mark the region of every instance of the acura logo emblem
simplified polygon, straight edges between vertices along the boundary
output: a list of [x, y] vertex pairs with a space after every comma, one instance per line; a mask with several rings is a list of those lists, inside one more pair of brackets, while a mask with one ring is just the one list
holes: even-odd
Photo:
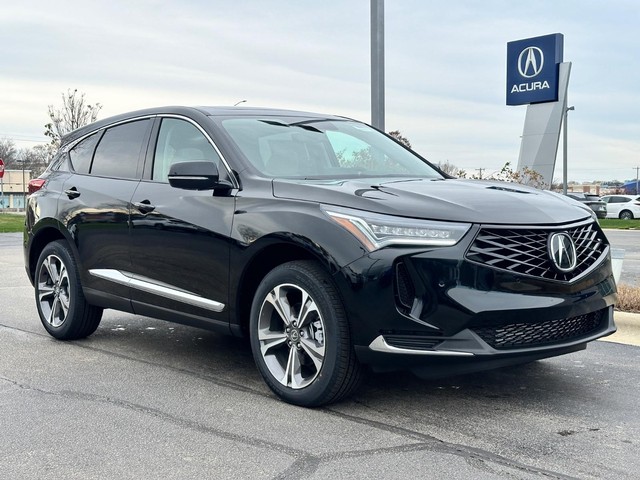
[[518, 70], [521, 76], [527, 78], [532, 78], [538, 75], [542, 71], [544, 63], [544, 55], [541, 49], [537, 47], [531, 46], [524, 49], [520, 54], [518, 58]]
[[573, 240], [569, 234], [564, 232], [551, 234], [548, 241], [548, 252], [554, 266], [559, 272], [570, 272], [575, 269], [577, 262], [577, 258], [576, 249]]

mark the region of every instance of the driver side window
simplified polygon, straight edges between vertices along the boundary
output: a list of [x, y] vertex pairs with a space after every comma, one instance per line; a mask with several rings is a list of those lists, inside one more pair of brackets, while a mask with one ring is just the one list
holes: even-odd
[[161, 124], [154, 155], [152, 179], [161, 182], [168, 182], [168, 175], [170, 167], [175, 163], [197, 161], [206, 161], [215, 162], [220, 168], [220, 158], [216, 151], [199, 129], [189, 122], [180, 119], [164, 118]]

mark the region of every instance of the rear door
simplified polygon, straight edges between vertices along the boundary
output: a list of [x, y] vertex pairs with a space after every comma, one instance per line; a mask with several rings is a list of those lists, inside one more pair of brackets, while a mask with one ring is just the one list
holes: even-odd
[[175, 312], [180, 312], [189, 318], [189, 323], [228, 325], [228, 310], [229, 242], [235, 202], [235, 190], [218, 196], [213, 190], [195, 191], [170, 187], [167, 178], [170, 166], [175, 163], [186, 161], [209, 161], [217, 164], [222, 178], [227, 171], [218, 151], [210, 139], [196, 123], [186, 118], [166, 117], [161, 119], [148, 155], [145, 178], [138, 185], [132, 200], [132, 239], [131, 243], [132, 269], [135, 279], [132, 283], [131, 296], [135, 313], [177, 320]]
[[119, 299], [119, 308], [130, 310], [129, 287], [117, 280], [122, 272], [131, 271], [129, 211], [131, 198], [140, 180], [142, 169], [142, 152], [146, 151], [152, 120], [142, 119], [121, 124], [102, 130], [82, 140], [70, 150], [69, 157], [73, 173], [66, 181], [59, 202], [59, 215], [74, 239], [78, 254], [83, 285], [88, 295], [107, 296], [114, 300]]
[[615, 196], [609, 196], [607, 200], [607, 217], [618, 218], [620, 212], [625, 203], [629, 201], [629, 199], [625, 197], [619, 196], [613, 195]]

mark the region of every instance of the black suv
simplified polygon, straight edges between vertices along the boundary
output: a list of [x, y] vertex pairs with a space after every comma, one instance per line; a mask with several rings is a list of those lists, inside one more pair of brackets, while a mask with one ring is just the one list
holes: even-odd
[[58, 339], [78, 339], [94, 333], [106, 307], [250, 338], [253, 356], [267, 384], [281, 399], [311, 407], [335, 401], [355, 390], [365, 364], [374, 370], [410, 369], [420, 376], [444, 375], [535, 360], [584, 349], [589, 341], [614, 332], [613, 307], [616, 297], [608, 243], [591, 210], [563, 196], [514, 184], [452, 179], [395, 140], [365, 124], [341, 117], [267, 109], [170, 107], [139, 111], [103, 120], [69, 133], [47, 171], [31, 183], [24, 243], [26, 270], [33, 284], [38, 311], [45, 330]]

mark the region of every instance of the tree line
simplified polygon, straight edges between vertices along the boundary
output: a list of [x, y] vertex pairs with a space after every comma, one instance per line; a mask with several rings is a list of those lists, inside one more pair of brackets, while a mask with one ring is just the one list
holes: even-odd
[[84, 93], [69, 89], [66, 93], [62, 93], [62, 107], [55, 107], [49, 104], [47, 113], [50, 120], [45, 126], [44, 135], [50, 138], [49, 143], [26, 148], [18, 148], [14, 140], [7, 138], [0, 139], [0, 156], [5, 164], [5, 169], [24, 170], [32, 170], [32, 177], [36, 177], [43, 173], [55, 153], [59, 147], [61, 139], [69, 132], [95, 121], [102, 107], [100, 103], [91, 104], [87, 103]]

